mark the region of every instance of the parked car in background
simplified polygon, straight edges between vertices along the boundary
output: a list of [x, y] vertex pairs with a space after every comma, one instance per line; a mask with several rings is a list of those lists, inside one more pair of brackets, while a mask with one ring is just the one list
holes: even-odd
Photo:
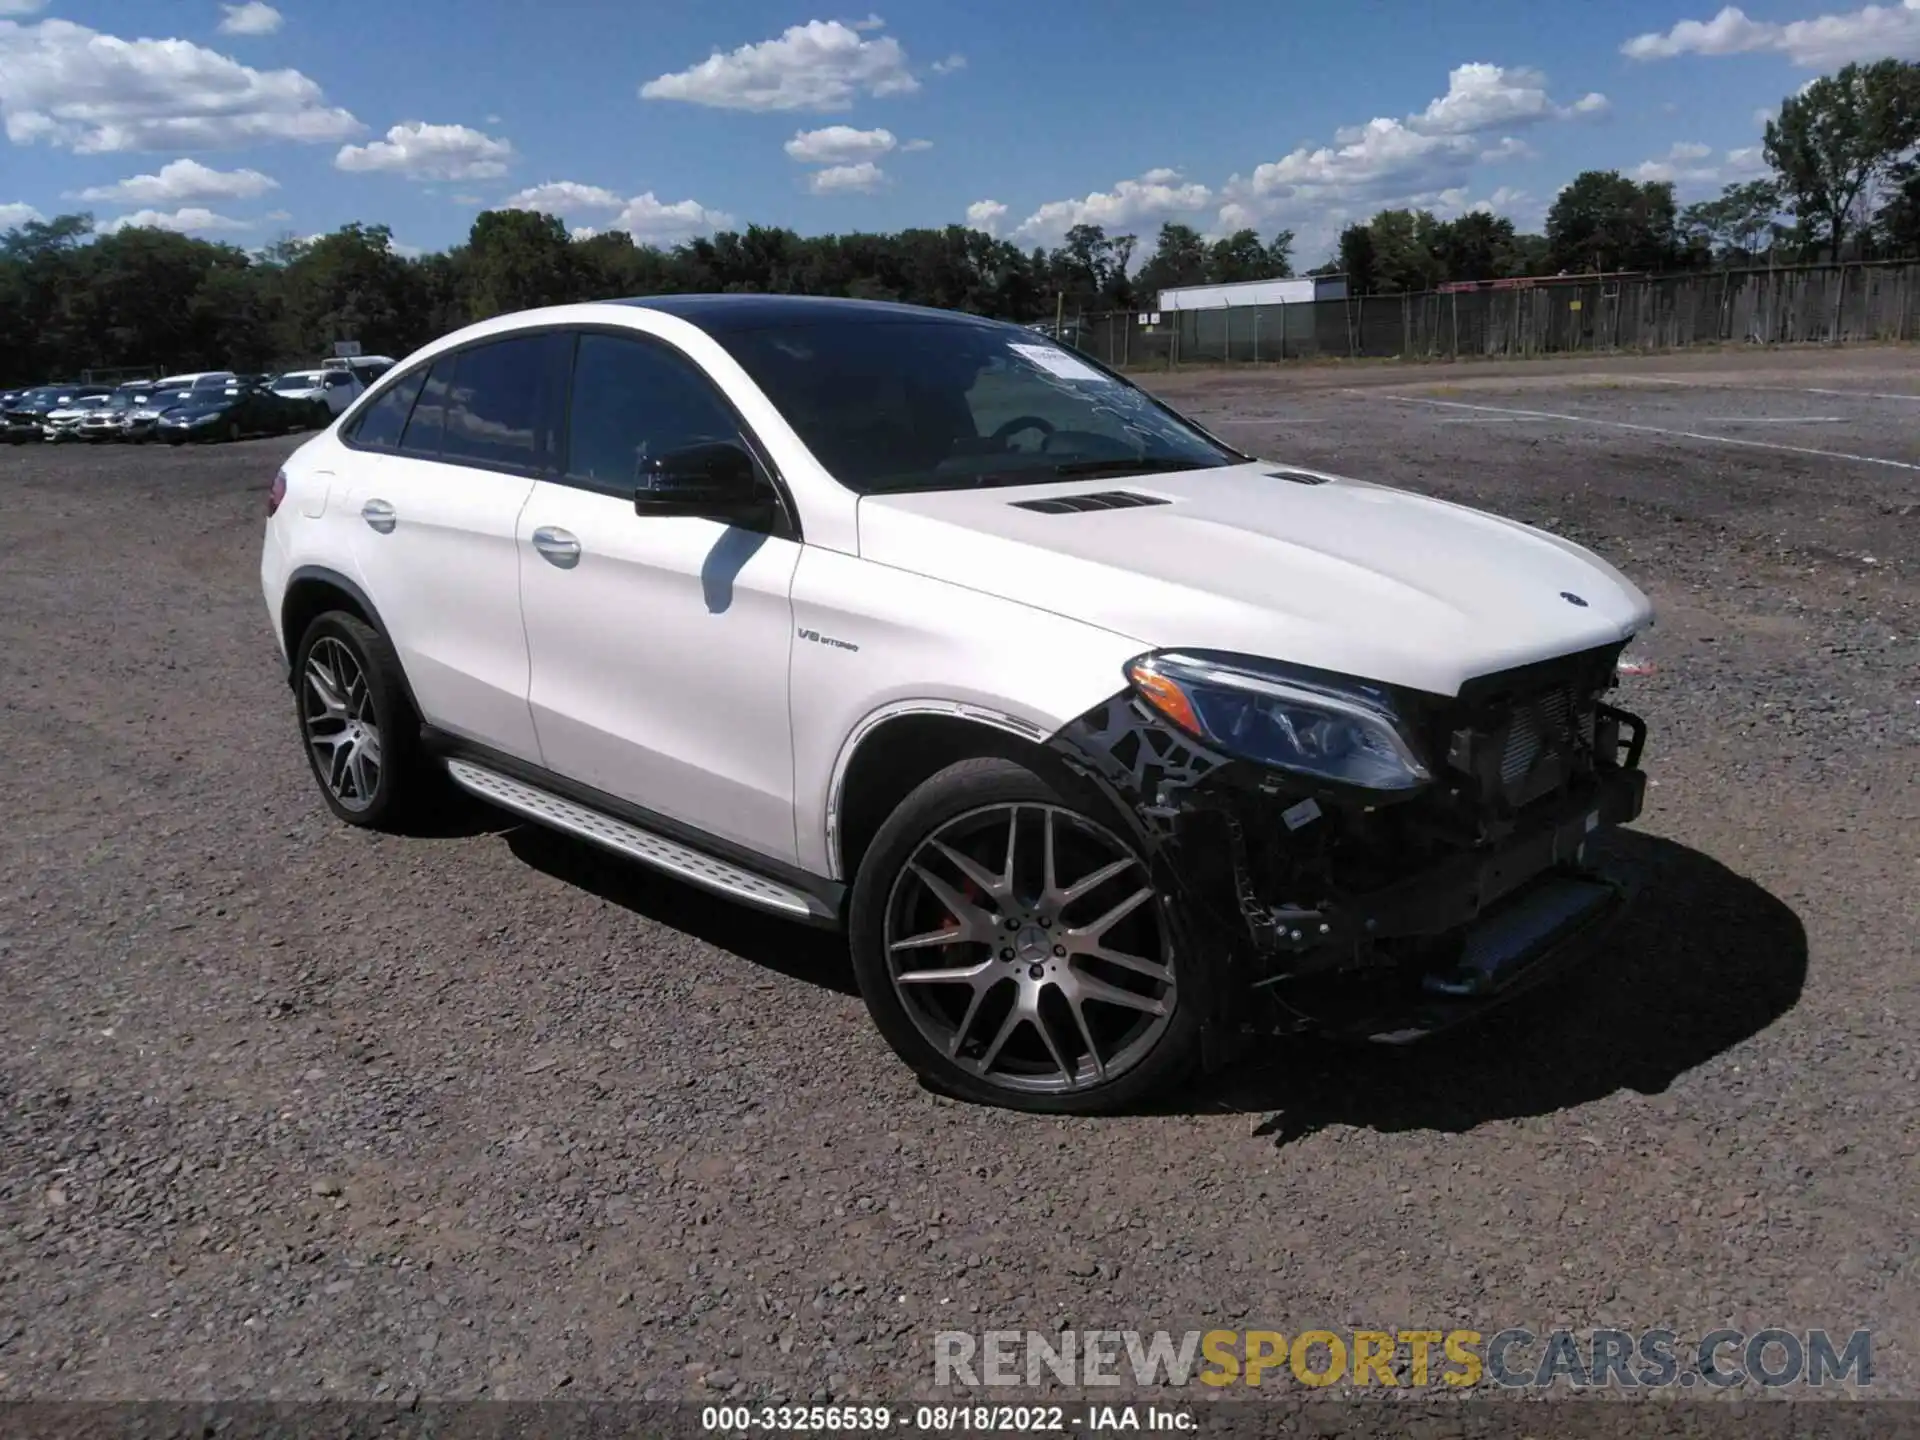
[[152, 393], [150, 381], [118, 386], [102, 405], [94, 407], [83, 416], [77, 428], [78, 437], [92, 443], [122, 440], [125, 434], [125, 425], [132, 412], [149, 401]]
[[318, 427], [332, 417], [316, 402], [291, 400], [263, 385], [251, 384], [236, 378], [218, 389], [198, 382], [180, 400], [157, 418], [156, 437], [174, 444], [190, 441], [237, 440], [250, 435], [274, 435]]
[[285, 372], [269, 381], [271, 389], [291, 400], [302, 401], [318, 400], [326, 406], [329, 418], [342, 412], [367, 387], [353, 371], [341, 369], [316, 369]]
[[322, 370], [343, 370], [355, 376], [364, 387], [369, 387], [397, 363], [393, 357], [381, 355], [326, 359], [322, 364]]
[[186, 400], [192, 393], [192, 386], [197, 376], [170, 376], [154, 382], [146, 400], [128, 411], [121, 424], [121, 440], [142, 444], [156, 435], [158, 420], [169, 408]]
[[71, 399], [58, 405], [47, 413], [43, 426], [44, 438], [56, 443], [77, 438], [80, 423], [88, 413], [107, 404], [112, 392], [105, 389], [88, 393], [77, 394]]
[[32, 388], [22, 393], [5, 412], [4, 438], [11, 444], [46, 438], [49, 417], [56, 411], [71, 407], [76, 400], [89, 396], [109, 394], [109, 387], [80, 385], [51, 385]]

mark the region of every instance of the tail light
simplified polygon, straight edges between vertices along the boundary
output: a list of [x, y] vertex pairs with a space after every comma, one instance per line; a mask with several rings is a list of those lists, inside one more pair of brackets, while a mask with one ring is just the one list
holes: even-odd
[[287, 485], [286, 472], [282, 469], [276, 473], [269, 490], [267, 501], [267, 516], [273, 516], [285, 498]]

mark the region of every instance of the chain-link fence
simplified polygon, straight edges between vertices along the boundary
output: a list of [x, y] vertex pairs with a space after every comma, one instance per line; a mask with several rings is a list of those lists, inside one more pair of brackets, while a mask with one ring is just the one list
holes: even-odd
[[1292, 304], [1162, 312], [1156, 316], [1124, 312], [1079, 315], [1064, 337], [1098, 360], [1117, 367], [1165, 366], [1185, 363], [1272, 362], [1321, 357], [1433, 359], [1525, 356], [1590, 351], [1657, 350], [1716, 343], [1823, 343], [1920, 339], [1920, 264], [1857, 264], [1722, 272], [1622, 280], [1554, 278], [1484, 289], [1354, 297]]

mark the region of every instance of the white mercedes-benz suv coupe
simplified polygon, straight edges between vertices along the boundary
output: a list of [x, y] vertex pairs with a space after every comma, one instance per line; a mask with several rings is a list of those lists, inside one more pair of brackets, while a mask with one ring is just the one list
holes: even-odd
[[840, 299], [725, 294], [582, 304], [502, 316], [453, 333], [403, 360], [287, 462], [271, 488], [261, 576], [306, 752], [326, 805], [348, 824], [404, 829], [446, 779], [493, 804], [754, 907], [846, 931], [860, 991], [885, 1039], [933, 1087], [981, 1102], [1063, 1113], [1127, 1108], [1265, 1037], [1308, 1030], [1398, 1043], [1471, 1017], [1592, 951], [1630, 896], [1588, 844], [1641, 812], [1643, 722], [1606, 702], [1624, 645], [1653, 620], [1648, 599], [1609, 564], [1562, 538], [1461, 506], [1241, 453], [1102, 366], [1026, 328], [943, 311]]

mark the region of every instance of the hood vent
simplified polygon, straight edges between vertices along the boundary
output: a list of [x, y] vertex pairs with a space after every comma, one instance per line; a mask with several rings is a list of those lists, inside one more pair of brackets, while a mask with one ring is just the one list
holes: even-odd
[[1327, 477], [1307, 473], [1295, 470], [1282, 468], [1267, 473], [1270, 478], [1282, 479], [1306, 485], [1320, 485], [1328, 483]]
[[1100, 510], [1123, 509], [1168, 504], [1168, 500], [1131, 492], [1116, 491], [1094, 493], [1012, 502], [1013, 507], [1045, 514], [1060, 514]]

